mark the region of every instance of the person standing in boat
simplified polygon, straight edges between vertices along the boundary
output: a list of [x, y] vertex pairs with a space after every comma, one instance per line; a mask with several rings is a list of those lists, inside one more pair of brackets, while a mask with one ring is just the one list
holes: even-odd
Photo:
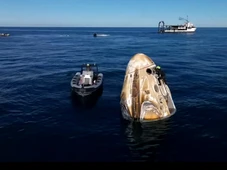
[[159, 86], [161, 84], [160, 80], [164, 80], [163, 81], [166, 85], [167, 83], [164, 71], [162, 70], [160, 66], [156, 66], [155, 70], [158, 76]]

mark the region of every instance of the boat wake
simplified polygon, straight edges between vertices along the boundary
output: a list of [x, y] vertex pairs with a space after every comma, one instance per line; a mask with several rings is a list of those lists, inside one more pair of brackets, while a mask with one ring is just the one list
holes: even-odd
[[60, 35], [60, 37], [69, 37], [69, 35], [65, 34], [64, 35]]
[[98, 34], [96, 35], [102, 37], [111, 36], [109, 34]]

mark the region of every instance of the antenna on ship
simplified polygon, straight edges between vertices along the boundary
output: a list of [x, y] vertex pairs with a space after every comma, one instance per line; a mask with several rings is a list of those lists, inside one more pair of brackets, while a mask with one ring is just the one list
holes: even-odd
[[188, 20], [188, 16], [187, 14], [187, 19], [180, 17], [179, 16], [179, 20], [185, 20], [186, 22], [190, 22]]

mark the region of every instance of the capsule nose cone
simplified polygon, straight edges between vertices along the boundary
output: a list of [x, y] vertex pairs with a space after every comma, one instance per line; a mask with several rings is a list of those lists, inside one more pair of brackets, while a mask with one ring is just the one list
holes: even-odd
[[146, 59], [150, 60], [148, 56], [143, 53], [138, 53], [134, 55], [131, 59], [132, 60], [137, 60]]
[[154, 64], [153, 60], [146, 55], [142, 53], [137, 53], [139, 54], [134, 55], [130, 60], [127, 67], [127, 72], [132, 71], [136, 69], [141, 69], [145, 67], [147, 67], [151, 65], [155, 65]]
[[142, 53], [138, 53], [134, 55], [130, 60], [131, 61], [132, 61], [143, 63], [141, 62], [146, 63], [152, 62], [151, 63], [153, 64], [154, 63], [153, 60], [146, 55]]

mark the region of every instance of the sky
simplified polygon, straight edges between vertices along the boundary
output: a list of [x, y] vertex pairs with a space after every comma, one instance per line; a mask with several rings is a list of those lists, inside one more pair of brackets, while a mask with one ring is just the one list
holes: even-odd
[[167, 25], [174, 24], [180, 24], [184, 22], [179, 20], [180, 17], [186, 18], [188, 14], [188, 20], [198, 27], [227, 27], [227, 0], [0, 0], [0, 26], [37, 26], [82, 27], [158, 27], [158, 22], [163, 20]]

